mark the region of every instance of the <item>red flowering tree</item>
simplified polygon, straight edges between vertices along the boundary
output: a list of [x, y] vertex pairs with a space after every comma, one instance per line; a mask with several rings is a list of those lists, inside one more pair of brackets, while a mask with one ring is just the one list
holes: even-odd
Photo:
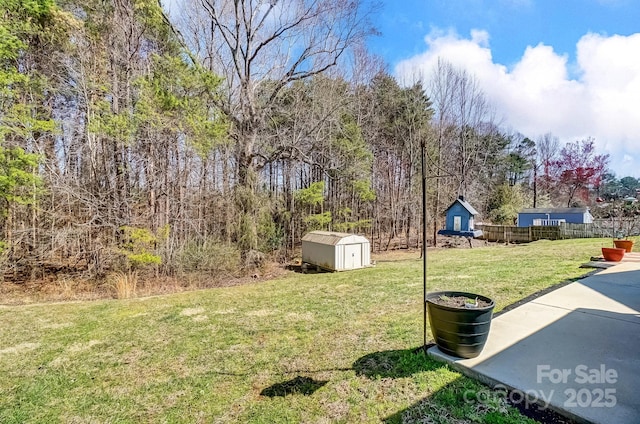
[[607, 171], [607, 167], [609, 160], [609, 155], [597, 155], [595, 152], [594, 140], [590, 137], [589, 139], [566, 144], [560, 151], [559, 159], [554, 164], [556, 169], [554, 173], [557, 177], [557, 188], [559, 193], [566, 198], [567, 208], [577, 199], [581, 199], [588, 204], [590, 190], [597, 190], [601, 183]]

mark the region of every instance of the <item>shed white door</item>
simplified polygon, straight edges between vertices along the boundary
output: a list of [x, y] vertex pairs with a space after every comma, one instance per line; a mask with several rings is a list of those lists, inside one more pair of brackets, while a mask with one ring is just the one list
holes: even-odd
[[361, 245], [359, 244], [344, 245], [344, 252], [345, 256], [344, 261], [344, 269], [351, 269], [360, 268], [362, 262]]
[[453, 230], [458, 232], [461, 231], [461, 216], [454, 216], [454, 221]]

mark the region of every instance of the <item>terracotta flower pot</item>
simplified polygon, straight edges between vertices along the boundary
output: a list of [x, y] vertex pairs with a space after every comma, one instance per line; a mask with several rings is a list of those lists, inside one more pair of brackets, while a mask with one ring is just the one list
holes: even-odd
[[624, 240], [620, 239], [622, 240], [614, 240], [614, 244], [616, 248], [621, 248], [625, 249], [625, 252], [631, 252], [633, 247], [634, 241], [632, 240]]
[[621, 261], [624, 256], [625, 252], [625, 249], [621, 248], [608, 248], [604, 247], [603, 246], [602, 251], [603, 256], [606, 261], [617, 262]]

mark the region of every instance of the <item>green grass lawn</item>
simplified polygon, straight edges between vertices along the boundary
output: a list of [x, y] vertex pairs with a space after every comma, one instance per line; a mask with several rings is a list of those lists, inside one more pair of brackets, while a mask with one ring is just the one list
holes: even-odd
[[[0, 306], [0, 423], [172, 422], [251, 422], [262, 423], [333, 422], [526, 423], [530, 421], [505, 404], [497, 395], [482, 403], [474, 401], [476, 392], [487, 393], [487, 388], [412, 350], [422, 343], [422, 264], [416, 254], [403, 260], [381, 261], [373, 268], [343, 273], [295, 274], [263, 283], [125, 301], [114, 300], [23, 306]], [[498, 310], [537, 291], [586, 273], [577, 267], [610, 241], [593, 240], [541, 241], [527, 245], [461, 249], [446, 249], [429, 252], [429, 290], [458, 289], [484, 294], [496, 300]]]

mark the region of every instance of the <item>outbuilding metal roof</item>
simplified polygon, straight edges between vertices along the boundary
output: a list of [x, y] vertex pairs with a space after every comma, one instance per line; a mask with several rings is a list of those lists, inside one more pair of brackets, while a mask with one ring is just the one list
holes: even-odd
[[357, 235], [346, 233], [333, 232], [325, 231], [312, 231], [303, 236], [302, 241], [310, 242], [328, 245], [337, 245], [346, 238], [352, 238], [362, 242], [369, 241], [365, 238]]
[[463, 198], [459, 198], [454, 201], [447, 209], [447, 211], [457, 203], [459, 203], [472, 215], [478, 215], [478, 212]]

